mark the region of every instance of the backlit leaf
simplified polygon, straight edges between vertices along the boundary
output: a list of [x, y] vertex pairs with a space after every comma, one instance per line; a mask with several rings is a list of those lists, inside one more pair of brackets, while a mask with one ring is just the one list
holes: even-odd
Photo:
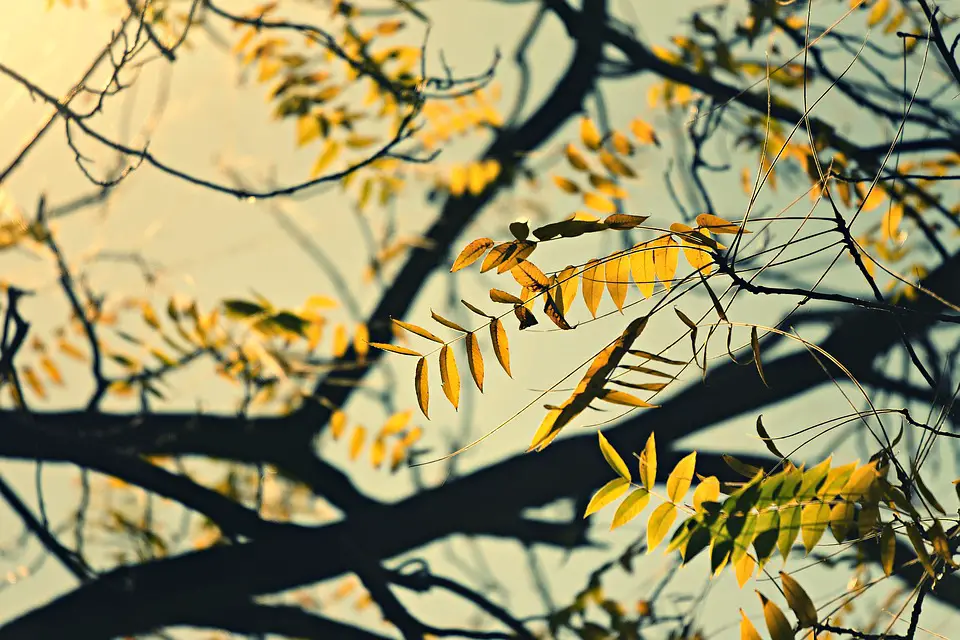
[[620, 476], [628, 480], [631, 478], [630, 472], [627, 466], [617, 451], [610, 444], [604, 436], [602, 432], [598, 431], [599, 444], [602, 455], [612, 469]]
[[784, 589], [784, 594], [788, 604], [797, 617], [801, 628], [808, 627], [813, 627], [817, 622], [817, 610], [809, 596], [798, 582], [792, 577], [781, 570], [780, 575], [781, 582]]
[[604, 485], [591, 499], [586, 509], [583, 517], [586, 518], [614, 501], [626, 492], [630, 485], [630, 481], [621, 477], [617, 477]]
[[501, 366], [507, 375], [511, 377], [508, 342], [506, 333], [504, 327], [499, 319], [494, 319], [489, 326], [490, 328], [491, 340], [495, 354]]
[[489, 294], [492, 301], [500, 303], [513, 304], [523, 304], [522, 300], [516, 296], [507, 292], [495, 288], [491, 288]]
[[579, 284], [580, 275], [574, 266], [568, 266], [558, 274], [558, 279], [562, 292], [563, 308], [562, 312], [565, 317], [568, 313], [576, 296]]
[[936, 578], [936, 573], [928, 552], [927, 552], [922, 534], [912, 522], [906, 522], [904, 526], [913, 547], [921, 564], [931, 578]]
[[586, 265], [583, 271], [582, 295], [585, 303], [592, 316], [596, 317], [597, 310], [603, 295], [603, 283], [599, 271], [601, 265], [600, 261], [596, 259], [592, 259]]
[[338, 440], [345, 431], [347, 423], [347, 418], [345, 413], [340, 410], [335, 410], [331, 415], [329, 423], [332, 436], [334, 440]]
[[370, 343], [370, 346], [383, 350], [403, 355], [422, 357], [422, 354], [418, 352], [408, 348], [396, 345], [385, 343]]
[[455, 356], [448, 344], [441, 348], [439, 357], [442, 387], [446, 396], [455, 409], [458, 409], [460, 390], [460, 379]]
[[450, 272], [455, 272], [467, 267], [479, 259], [489, 249], [494, 246], [494, 241], [489, 238], [481, 238], [470, 243], [463, 249], [454, 262]]
[[647, 408], [653, 408], [657, 406], [650, 403], [625, 392], [610, 390], [606, 390], [599, 395], [600, 400], [614, 404], [625, 406]]
[[361, 452], [365, 441], [366, 429], [360, 425], [354, 427], [349, 448], [349, 457], [352, 461], [357, 459]]
[[663, 284], [666, 289], [670, 289], [676, 273], [680, 251], [676, 242], [669, 234], [653, 241], [650, 243], [654, 248], [653, 254], [656, 271], [657, 279]]
[[751, 577], [756, 566], [756, 562], [754, 560], [749, 554], [743, 553], [734, 563], [735, 576], [739, 587], [742, 588]]
[[612, 213], [616, 211], [616, 205], [610, 200], [594, 192], [586, 192], [583, 196], [583, 201], [586, 206], [602, 213]]
[[425, 357], [421, 357], [418, 361], [416, 368], [415, 379], [415, 386], [418, 403], [423, 415], [429, 419], [428, 411], [429, 405], [429, 392], [428, 369], [427, 361]]
[[582, 117], [580, 124], [580, 132], [581, 140], [586, 147], [592, 150], [599, 149], [601, 142], [601, 136], [596, 126], [590, 118]]
[[683, 458], [676, 466], [670, 474], [667, 480], [667, 492], [669, 500], [674, 503], [679, 503], [684, 497], [689, 489], [693, 478], [696, 461], [696, 452], [694, 451]]
[[657, 146], [661, 145], [654, 130], [648, 123], [636, 117], [631, 123], [631, 130], [638, 141], [643, 144], [653, 144]]
[[484, 259], [481, 265], [481, 273], [484, 273], [508, 261], [518, 249], [518, 245], [516, 241], [510, 242], [502, 243], [492, 247], [487, 255]]
[[801, 525], [801, 507], [797, 504], [792, 504], [782, 508], [779, 514], [780, 520], [780, 526], [777, 545], [781, 555], [785, 562], [788, 557], [793, 544], [799, 533]]
[[830, 505], [818, 501], [814, 501], [804, 506], [801, 513], [801, 535], [804, 546], [808, 553], [816, 546], [823, 534], [830, 519]]
[[715, 502], [719, 499], [720, 487], [719, 481], [714, 475], [703, 479], [698, 485], [694, 493], [693, 500], [694, 508], [699, 512], [704, 502]]
[[442, 325], [457, 331], [464, 333], [469, 333], [468, 330], [458, 324], [443, 317], [431, 310], [431, 315], [432, 319]]
[[647, 524], [647, 545], [648, 553], [652, 551], [662, 542], [676, 518], [676, 506], [668, 501], [660, 505], [651, 515]]
[[608, 258], [605, 263], [605, 273], [606, 285], [612, 299], [617, 308], [622, 312], [627, 292], [629, 280], [629, 258], [621, 254], [614, 257]]
[[565, 154], [568, 161], [573, 168], [579, 171], [588, 171], [588, 166], [584, 157], [572, 144], [568, 144], [565, 149]]
[[641, 293], [644, 297], [649, 298], [653, 295], [656, 276], [656, 270], [654, 258], [654, 252], [652, 246], [647, 243], [642, 243], [634, 246], [629, 255], [631, 271], [633, 279]]
[[511, 269], [511, 273], [519, 284], [523, 287], [527, 287], [534, 291], [542, 291], [549, 287], [549, 280], [541, 270], [532, 263], [525, 261]]
[[483, 391], [484, 365], [481, 350], [475, 333], [471, 332], [466, 335], [465, 341], [469, 368], [478, 390]]
[[741, 616], [740, 629], [740, 640], [763, 640], [753, 624], [747, 617], [741, 608], [740, 611]]
[[657, 457], [655, 436], [652, 431], [648, 438], [644, 449], [640, 456], [639, 467], [639, 475], [642, 483], [646, 489], [652, 491], [656, 482], [657, 464]]
[[553, 176], [554, 183], [563, 191], [569, 194], [575, 194], [580, 192], [580, 188], [572, 181], [566, 178], [559, 176]]
[[[697, 216], [696, 221], [698, 226], [705, 229], [714, 234], [736, 234], [740, 232], [741, 226], [711, 214], [704, 213]], [[749, 230], [743, 229], [744, 234], [752, 233]]]
[[395, 319], [391, 321], [396, 325], [410, 332], [433, 341], [440, 344], [444, 344], [444, 340], [443, 340], [434, 334], [423, 328], [416, 325]]
[[629, 494], [619, 506], [615, 513], [610, 529], [613, 530], [625, 524], [640, 514], [649, 502], [650, 495], [648, 490], [644, 488], [637, 488]]
[[762, 602], [765, 621], [772, 640], [793, 640], [794, 636], [793, 630], [786, 617], [777, 605], [771, 601], [758, 591], [757, 592]]

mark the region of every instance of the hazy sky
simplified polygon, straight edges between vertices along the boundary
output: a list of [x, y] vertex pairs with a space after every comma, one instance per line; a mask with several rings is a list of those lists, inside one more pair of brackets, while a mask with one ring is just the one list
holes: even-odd
[[[74, 261], [97, 250], [136, 251], [165, 266], [165, 275], [151, 292], [131, 266], [107, 262], [91, 268], [98, 289], [161, 297], [175, 292], [196, 297], [204, 309], [225, 297], [245, 297], [254, 289], [279, 305], [300, 305], [310, 294], [331, 294], [330, 284], [311, 258], [292, 244], [266, 203], [247, 203], [182, 183], [145, 167], [126, 180], [105, 206], [90, 209], [58, 222], [63, 250]], [[112, 134], [122, 133], [126, 108], [132, 134], [146, 121], [167, 81], [171, 99], [151, 140], [151, 151], [166, 161], [206, 176], [227, 179], [217, 165], [221, 159], [257, 181], [275, 172], [282, 183], [305, 179], [317, 150], [295, 151], [293, 125], [272, 120], [260, 85], [238, 86], [238, 64], [197, 32], [195, 52], [184, 52], [172, 70], [162, 59], [145, 68], [136, 93], [110, 103], [102, 127]], [[42, 11], [43, 2], [4, 2], [0, 14], [0, 59], [51, 93], [60, 94], [79, 78], [118, 21], [117, 16], [95, 9]], [[516, 380], [489, 374], [484, 397], [469, 396], [458, 415], [437, 401], [425, 442], [440, 449], [466, 416], [474, 417], [473, 436], [498, 424], [532, 399], [531, 390], [555, 383], [555, 372], [569, 370], [622, 328], [623, 318], [614, 315], [572, 341], [547, 332], [511, 338]], [[441, 49], [458, 73], [475, 73], [486, 67], [498, 46], [508, 59], [535, 6], [472, 0], [448, 0], [429, 4], [434, 24], [428, 47], [434, 64]], [[331, 261], [341, 266], [362, 306], [367, 310], [380, 294], [376, 286], [362, 281], [359, 267], [368, 255], [350, 203], [336, 190], [278, 203], [309, 236], [321, 243]], [[40, 193], [54, 206], [92, 189], [75, 167], [60, 126], [51, 133], [2, 189], [31, 216]], [[49, 263], [19, 252], [0, 252], [0, 276], [41, 293], [22, 309], [43, 336], [64, 317], [65, 309]], [[0, 82], [0, 163], [6, 164], [49, 112], [3, 77]], [[613, 534], [598, 533], [612, 551], [586, 554], [564, 565], [560, 554], [544, 554], [559, 602], [581, 587], [589, 570], [643, 530], [641, 520]], [[642, 178], [631, 191], [632, 212], [655, 215], [666, 226], [679, 217], [661, 182], [666, 153], [646, 152], [637, 162]], [[213, 379], [211, 367], [203, 364], [175, 379], [176, 391], [167, 409], [191, 409], [200, 398], [207, 410], [228, 409], [236, 399], [234, 389]], [[0, 592], [2, 621], [73, 586], [70, 578], [50, 561], [37, 576]], [[535, 73], [531, 105], [548, 90], [568, 59], [569, 47], [560, 25], [554, 22], [542, 31], [529, 57]], [[511, 587], [520, 612], [532, 611], [538, 604], [518, 549], [506, 543], [483, 543], [497, 574]], [[534, 411], [463, 459], [464, 470], [522, 451], [541, 416]], [[758, 609], [750, 590], [736, 591], [733, 575], [724, 575], [714, 586], [704, 625], [708, 631], [738, 622], [735, 603], [754, 613]], [[661, 124], [645, 105], [647, 79], [608, 83], [607, 98], [614, 124], [622, 127], [636, 114]], [[347, 461], [343, 448], [333, 446], [331, 456], [353, 474], [362, 488], [386, 499], [400, 498], [410, 490], [409, 483]], [[816, 408], [801, 398], [765, 413], [771, 424], [797, 415], [830, 417], [845, 408], [842, 397], [821, 390]], [[396, 206], [404, 233], [418, 233], [438, 211], [416, 189]], [[762, 451], [752, 433], [753, 415], [715, 428], [700, 443], [737, 442], [741, 451]], [[434, 278], [421, 295], [408, 320], [426, 319], [431, 307], [461, 314], [448, 304], [450, 278]], [[635, 582], [619, 580], [624, 600], [640, 599], [668, 565], [663, 557], [645, 560]], [[74, 476], [61, 469], [48, 473], [47, 487], [52, 513], [75, 505]], [[641, 33], [669, 35], [678, 31], [674, 5], [658, 3], [654, 12], [643, 8]], [[488, 213], [461, 241], [485, 235], [502, 239], [513, 216], [508, 206], [497, 214]], [[34, 500], [32, 464], [1, 463], [0, 471], [25, 497]], [[457, 278], [456, 298], [483, 300], [492, 281], [471, 271]], [[414, 407], [411, 366], [394, 361], [397, 406]], [[734, 175], [716, 193], [729, 211], [716, 212], [735, 219], [746, 204]], [[88, 390], [77, 383], [54, 393], [44, 408], [73, 406]], [[497, 72], [503, 91], [502, 110], [508, 111], [518, 76], [506, 61]], [[574, 204], [546, 186], [541, 197], [556, 219], [573, 211]], [[575, 257], [543, 252], [544, 260], [583, 261], [600, 251], [602, 245], [585, 241], [574, 246]], [[347, 408], [353, 419], [375, 424], [384, 416], [357, 400]], [[476, 147], [454, 146], [437, 160], [448, 163], [467, 157]], [[694, 591], [707, 578], [702, 566], [693, 566], [683, 584]], [[745, 304], [742, 309], [773, 318], [782, 308]], [[624, 0], [613, 3], [620, 16], [631, 19], [638, 5]], [[429, 610], [429, 622], [455, 623], [460, 612], [454, 608], [443, 618]], [[0, 527], [0, 544], [7, 546], [19, 527]], [[436, 567], [453, 574], [455, 568], [435, 549]], [[931, 605], [925, 618], [933, 629], [943, 617]], [[572, 127], [550, 145], [549, 152], [576, 135]], [[83, 146], [105, 163], [110, 158], [87, 144]], [[66, 371], [87, 385], [79, 366]], [[13, 522], [12, 514], [0, 510], [2, 522]], [[823, 583], [824, 591], [835, 592], [840, 586]], [[0, 578], [8, 568], [0, 555]], [[373, 212], [372, 225], [383, 224]]]

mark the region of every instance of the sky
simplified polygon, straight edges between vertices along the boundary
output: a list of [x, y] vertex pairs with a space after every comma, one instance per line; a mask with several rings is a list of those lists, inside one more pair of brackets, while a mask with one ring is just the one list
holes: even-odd
[[[135, 171], [104, 204], [57, 221], [63, 251], [75, 261], [104, 251], [137, 252], [164, 266], [164, 274], [152, 291], [129, 264], [102, 262], [89, 267], [96, 287], [129, 295], [188, 295], [207, 309], [221, 299], [259, 292], [278, 305], [298, 306], [310, 295], [331, 293], [331, 283], [309, 255], [293, 246], [272, 208], [278, 206], [308, 236], [320, 241], [331, 263], [341, 266], [363, 311], [371, 309], [380, 292], [350, 267], [367, 258], [363, 234], [347, 198], [334, 189], [276, 202], [246, 202], [185, 184], [148, 168]], [[184, 53], [173, 68], [161, 59], [144, 68], [136, 91], [109, 104], [103, 124], [110, 133], [136, 132], [166, 92], [171, 96], [151, 137], [151, 151], [171, 164], [223, 180], [222, 166], [234, 167], [259, 182], [274, 174], [284, 183], [305, 179], [316, 153], [295, 150], [293, 125], [272, 121], [261, 86], [240, 83], [237, 62], [200, 33], [194, 51]], [[119, 21], [114, 8], [42, 10], [43, 3], [6, 3], [0, 9], [0, 34], [0, 62], [26, 74], [50, 93], [61, 94], [75, 82]], [[490, 374], [484, 396], [468, 395], [458, 415], [436, 403], [425, 441], [438, 448], [470, 418], [474, 437], [507, 418], [531, 399], [531, 390], [551, 385], [553, 372], [567, 370], [596, 351], [624, 322], [614, 315], [573, 341], [557, 341], [557, 333], [537, 332], [511, 343], [516, 370], [515, 381]], [[474, 73], [487, 67], [496, 48], [509, 55], [535, 8], [522, 3], [446, 0], [431, 4], [430, 59], [437, 65], [440, 50], [458, 73]], [[44, 192], [51, 207], [93, 190], [76, 168], [60, 127], [48, 135], [2, 189], [24, 211], [33, 212], [38, 195]], [[66, 311], [49, 264], [23, 252], [0, 252], [0, 275], [39, 294], [23, 306], [37, 332], [49, 332]], [[48, 113], [48, 109], [4, 78], [0, 81], [0, 161], [5, 165]], [[209, 367], [194, 367], [178, 378], [168, 409], [229, 410], [236, 398], [230, 386], [213, 381]], [[72, 587], [71, 579], [49, 561], [38, 573], [3, 589], [1, 622]], [[549, 23], [531, 50], [531, 105], [549, 90], [570, 53], [560, 24]], [[680, 218], [660, 179], [667, 155], [644, 152], [637, 161], [641, 177], [629, 201], [667, 224]], [[408, 320], [425, 319], [431, 308], [467, 317], [449, 303], [451, 282], [456, 281], [456, 297], [483, 300], [490, 279], [471, 270], [454, 279], [434, 277], [420, 295]], [[483, 543], [487, 559], [503, 581], [514, 586], [514, 604], [523, 612], [539, 604], [519, 550], [506, 543]], [[522, 451], [540, 417], [530, 413], [464, 457], [461, 468], [468, 471]], [[749, 590], [737, 591], [731, 574], [714, 581], [704, 627], [732, 631], [738, 605], [755, 614], [758, 608]], [[635, 115], [666, 126], [645, 104], [649, 79], [607, 82], [605, 91], [613, 122], [623, 126]], [[561, 554], [545, 553], [544, 560], [559, 602], [583, 586], [588, 570], [613, 553], [597, 551], [565, 563]], [[612, 3], [617, 14], [660, 43], [679, 29], [676, 14], [688, 8], [663, 4], [636, 17], [636, 5], [623, 0]], [[383, 499], [397, 499], [410, 492], [410, 485], [352, 464], [335, 446], [330, 455], [352, 473], [360, 487]], [[691, 446], [737, 442], [736, 451], [761, 452], [750, 416], [714, 427]], [[766, 420], [835, 415], [845, 407], [840, 396], [821, 393], [815, 408], [803, 397], [769, 410]], [[75, 476], [63, 467], [47, 470], [45, 486], [51, 513], [66, 513], [76, 502]], [[437, 210], [416, 194], [397, 203], [398, 218], [405, 233], [421, 232]], [[504, 238], [515, 215], [508, 200], [469, 230], [462, 244], [476, 237]], [[663, 557], [646, 559], [641, 577], [615, 585], [626, 600], [643, 598], [652, 583], [671, 567]], [[31, 503], [35, 503], [32, 464], [2, 462], [0, 472]], [[415, 407], [410, 366], [401, 361], [391, 365], [399, 383], [394, 392], [397, 406]], [[43, 408], [71, 407], [89, 391], [78, 383], [54, 392]], [[736, 219], [745, 201], [737, 180], [713, 192]], [[517, 86], [516, 70], [505, 62], [497, 72], [506, 111]], [[571, 202], [545, 187], [540, 199], [557, 218], [571, 212]], [[371, 425], [384, 418], [378, 409], [355, 401], [347, 408], [351, 417]], [[615, 550], [643, 530], [639, 522], [612, 534], [596, 533]], [[477, 146], [455, 144], [437, 159], [441, 164], [467, 159]], [[601, 242], [580, 242], [575, 249], [581, 262], [612, 247]], [[463, 611], [444, 605], [446, 621], [428, 601], [430, 622], [454, 623]], [[693, 566], [681, 586], [696, 590], [707, 578], [703, 567]], [[776, 317], [782, 308], [746, 303], [746, 312]], [[551, 153], [577, 134], [572, 124], [545, 149]], [[925, 618], [932, 629], [946, 620], [944, 611], [931, 605]], [[429, 551], [439, 567], [456, 568], [441, 548]], [[816, 586], [831, 593], [839, 588], [814, 569]], [[110, 156], [83, 146], [103, 166], [109, 166]], [[0, 544], [7, 545], [16, 527], [2, 527]], [[80, 367], [65, 370], [69, 379], [83, 380]], [[437, 482], [443, 470], [427, 468], [426, 478]], [[312, 19], [324, 20], [305, 3], [300, 10]], [[544, 261], [574, 259], [544, 252]], [[460, 541], [453, 548], [468, 556], [468, 548]], [[0, 579], [7, 569], [0, 555]], [[13, 516], [0, 510], [5, 523]]]

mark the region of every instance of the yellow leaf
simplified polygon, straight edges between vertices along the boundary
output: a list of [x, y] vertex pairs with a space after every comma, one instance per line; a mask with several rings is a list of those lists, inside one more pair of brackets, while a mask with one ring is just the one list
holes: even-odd
[[468, 333], [468, 331], [460, 325], [441, 316], [435, 312], [431, 311], [431, 317], [436, 321], [444, 326], [463, 333]]
[[571, 266], [567, 266], [558, 276], [558, 281], [560, 282], [561, 294], [563, 305], [562, 314], [566, 315], [569, 311], [575, 298], [577, 293], [580, 275], [575, 267]]
[[648, 123], [636, 117], [631, 123], [631, 130], [638, 141], [643, 144], [653, 144], [657, 146], [660, 144], [657, 136], [653, 128]]
[[64, 381], [60, 371], [52, 359], [47, 356], [43, 356], [40, 361], [40, 366], [54, 384], [62, 386]]
[[354, 428], [349, 449], [349, 456], [351, 460], [356, 460], [362, 450], [366, 433], [366, 429], [362, 426], [359, 425]]
[[676, 508], [674, 504], [666, 502], [658, 507], [651, 515], [647, 524], [647, 549], [648, 553], [653, 551], [662, 541], [669, 531], [676, 517]]
[[627, 291], [629, 280], [629, 258], [621, 255], [612, 258], [608, 258], [605, 263], [605, 273], [606, 285], [612, 299], [617, 308], [622, 313]]
[[867, 196], [862, 200], [861, 209], [864, 212], [869, 212], [879, 207], [886, 198], [886, 193], [878, 186], [874, 186]]
[[588, 164], [583, 156], [572, 144], [568, 144], [565, 149], [565, 154], [570, 165], [575, 169], [579, 171], [588, 171]]
[[618, 475], [629, 481], [631, 477], [628, 467], [618, 453], [609, 443], [602, 433], [598, 431], [599, 444], [601, 452], [608, 464]]
[[460, 390], [460, 379], [454, 354], [449, 345], [445, 345], [442, 349], [439, 356], [442, 388], [446, 396], [455, 409], [458, 409]]
[[425, 357], [421, 357], [418, 361], [416, 368], [415, 379], [415, 386], [418, 403], [424, 417], [429, 418], [428, 414], [429, 398], [428, 364]]
[[761, 636], [743, 611], [744, 610], [740, 609], [741, 618], [740, 627], [740, 640], [762, 640]]
[[415, 334], [441, 344], [445, 344], [443, 340], [427, 330], [416, 325], [395, 319], [391, 319], [395, 325]]
[[569, 194], [575, 194], [580, 192], [580, 188], [572, 181], [566, 178], [559, 176], [553, 176], [554, 183], [563, 191]]
[[394, 414], [386, 421], [381, 429], [380, 437], [387, 437], [402, 432], [409, 422], [412, 416], [412, 412], [408, 410], [407, 411], [399, 412]]
[[592, 192], [586, 192], [583, 196], [583, 200], [586, 206], [587, 206], [602, 213], [612, 213], [616, 211], [616, 205], [611, 200]]
[[896, 544], [896, 538], [895, 533], [891, 525], [888, 523], [883, 526], [880, 538], [880, 548], [881, 562], [885, 575], [890, 576], [893, 571], [895, 558]]
[[630, 485], [629, 481], [619, 476], [605, 484], [591, 499], [586, 509], [583, 517], [586, 518], [614, 501], [626, 492]]
[[523, 261], [511, 270], [511, 273], [520, 285], [533, 291], [541, 291], [549, 288], [550, 282], [543, 272], [531, 262], [527, 261]]
[[669, 234], [650, 242], [654, 249], [653, 253], [657, 279], [663, 284], [666, 289], [670, 289], [675, 276], [678, 263], [679, 253], [679, 249], [675, 240]]
[[[332, 353], [334, 357], [339, 358], [345, 354], [348, 344], [346, 327], [339, 323], [335, 328], [334, 333], [334, 337], [332, 349]], [[408, 349], [401, 347], [396, 347], [388, 344], [386, 350], [408, 355], [421, 355]], [[384, 348], [377, 343], [370, 345], [375, 347]]]
[[780, 577], [784, 590], [784, 594], [788, 604], [797, 617], [801, 628], [808, 627], [813, 627], [818, 622], [817, 610], [809, 596], [797, 581], [785, 572], [781, 571]]
[[370, 346], [383, 350], [403, 355], [422, 357], [423, 354], [405, 347], [384, 343], [370, 343]]
[[690, 487], [694, 473], [696, 461], [696, 452], [694, 451], [683, 458], [676, 466], [669, 476], [667, 482], [667, 491], [669, 500], [674, 503], [678, 503], [683, 499]]
[[[713, 234], [735, 234], [739, 233], [742, 227], [736, 224], [725, 220], [715, 215], [705, 213], [697, 216], [696, 220], [698, 227], [706, 229]], [[745, 229], [742, 229], [744, 234], [753, 233]]]
[[360, 359], [365, 358], [369, 348], [369, 334], [367, 326], [361, 322], [357, 327], [354, 336], [353, 346], [355, 351]]
[[318, 120], [314, 114], [308, 113], [299, 117], [297, 121], [297, 146], [303, 146], [320, 136], [320, 128]]
[[867, 20], [867, 26], [872, 28], [877, 25], [885, 19], [890, 9], [890, 0], [877, 0], [869, 12]]
[[844, 502], [840, 502], [831, 507], [830, 518], [830, 525], [831, 531], [838, 542], [843, 542], [846, 538], [847, 534], [853, 526], [856, 510], [852, 503]]
[[698, 485], [694, 493], [693, 500], [694, 508], [699, 511], [704, 502], [715, 502], [718, 500], [720, 487], [719, 480], [713, 475], [702, 480]]
[[630, 253], [630, 264], [633, 280], [644, 297], [649, 298], [653, 295], [656, 273], [653, 247], [648, 243], [642, 243], [634, 246]]
[[473, 195], [477, 195], [481, 194], [486, 186], [486, 178], [483, 166], [477, 163], [470, 163], [468, 170], [468, 190]]
[[340, 410], [335, 410], [330, 417], [330, 424], [331, 434], [334, 440], [338, 440], [342, 435], [346, 428], [346, 414]]
[[588, 262], [583, 271], [583, 279], [582, 294], [586, 305], [592, 316], [595, 317], [603, 294], [603, 283], [599, 277], [600, 260], [593, 259]]
[[625, 392], [619, 391], [605, 390], [598, 396], [602, 400], [614, 404], [633, 407], [652, 408], [657, 406], [652, 404]]
[[491, 269], [507, 262], [516, 252], [519, 246], [517, 242], [506, 242], [493, 247], [488, 254], [481, 265], [481, 273], [485, 273]]
[[903, 217], [903, 206], [898, 203], [892, 203], [884, 213], [881, 223], [882, 234], [884, 238], [891, 242], [896, 243], [901, 242], [902, 235], [899, 228]]
[[477, 338], [475, 333], [471, 332], [466, 335], [465, 341], [469, 368], [476, 385], [481, 392], [483, 391], [484, 365], [482, 355]]
[[340, 142], [329, 139], [325, 142], [323, 151], [319, 155], [311, 170], [310, 177], [312, 179], [319, 177], [324, 171], [336, 158], [340, 151]]
[[768, 599], [761, 593], [757, 591], [763, 605], [763, 611], [766, 624], [771, 636], [772, 640], [793, 640], [794, 636], [793, 630], [786, 617], [777, 605]]
[[616, 176], [627, 178], [631, 178], [636, 177], [636, 172], [628, 165], [605, 149], [600, 151], [598, 157], [605, 168], [611, 173]]
[[44, 399], [47, 397], [44, 387], [35, 371], [29, 366], [23, 366], [21, 370], [21, 375], [31, 389], [39, 398]]
[[748, 554], [744, 553], [736, 561], [734, 565], [735, 575], [739, 587], [742, 588], [751, 577], [756, 566], [756, 563], [752, 557]]
[[480, 238], [470, 243], [463, 249], [454, 262], [450, 272], [455, 272], [465, 268], [479, 259], [489, 249], [494, 246], [494, 241], [489, 238]]
[[657, 457], [655, 437], [654, 432], [651, 433], [647, 440], [644, 450], [640, 455], [639, 468], [639, 473], [642, 483], [648, 490], [652, 491], [656, 482], [657, 464]]
[[507, 304], [523, 304], [522, 300], [516, 296], [507, 292], [495, 288], [491, 288], [489, 293], [491, 301]]
[[463, 194], [467, 186], [468, 177], [467, 168], [463, 165], [457, 164], [452, 167], [449, 179], [448, 188], [451, 195], [456, 197]]
[[611, 137], [611, 141], [617, 152], [623, 155], [632, 155], [634, 151], [633, 145], [630, 142], [626, 135], [618, 131], [614, 131]]
[[637, 488], [625, 498], [616, 511], [610, 529], [613, 530], [625, 524], [640, 514], [649, 502], [650, 494], [648, 490], [644, 488]]
[[856, 501], [866, 493], [878, 477], [876, 466], [876, 462], [871, 462], [854, 471], [838, 496], [848, 501]]
[[490, 329], [491, 339], [494, 351], [501, 366], [507, 375], [511, 377], [508, 342], [506, 333], [501, 321], [498, 319], [493, 319], [490, 324]]
[[818, 501], [814, 501], [803, 507], [801, 514], [801, 537], [805, 548], [808, 553], [816, 546], [823, 534], [830, 518], [830, 506]]
[[371, 463], [374, 468], [379, 468], [382, 464], [386, 456], [386, 444], [384, 438], [376, 438], [371, 447]]
[[590, 118], [582, 117], [580, 125], [580, 132], [581, 140], [586, 147], [595, 151], [600, 148], [601, 140], [600, 134], [596, 126]]

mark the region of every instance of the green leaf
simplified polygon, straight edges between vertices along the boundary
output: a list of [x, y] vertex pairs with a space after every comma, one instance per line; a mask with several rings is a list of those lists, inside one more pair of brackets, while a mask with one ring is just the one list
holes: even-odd
[[657, 456], [655, 439], [655, 435], [652, 431], [647, 440], [644, 451], [641, 453], [639, 465], [639, 473], [641, 481], [648, 491], [652, 491], [656, 482], [657, 462]]
[[791, 549], [800, 531], [801, 519], [801, 509], [799, 504], [791, 504], [782, 509], [780, 513], [780, 528], [777, 542], [778, 548], [785, 562], [789, 555]]
[[796, 580], [781, 570], [780, 577], [784, 590], [784, 594], [788, 604], [796, 615], [800, 624], [800, 628], [809, 627], [813, 627], [817, 622], [817, 611], [810, 597]]
[[865, 465], [853, 472], [840, 494], [843, 499], [850, 501], [855, 501], [859, 499], [869, 490], [871, 485], [876, 481], [878, 477], [876, 460]]
[[777, 545], [778, 539], [780, 518], [779, 513], [776, 509], [765, 509], [759, 512], [757, 520], [757, 531], [753, 541], [753, 544], [759, 565], [763, 567], [772, 554]]
[[620, 476], [629, 481], [631, 477], [628, 467], [618, 453], [609, 443], [603, 434], [598, 431], [599, 443], [602, 454], [610, 467]]
[[676, 508], [674, 504], [666, 502], [658, 507], [651, 515], [647, 525], [647, 543], [648, 553], [653, 551], [662, 541], [668, 532], [676, 517]]
[[614, 501], [626, 492], [630, 485], [629, 481], [619, 476], [605, 484], [591, 499], [587, 507], [583, 517], [586, 518]]
[[794, 636], [793, 630], [787, 619], [778, 606], [767, 598], [757, 590], [757, 592], [762, 602], [765, 621], [772, 640], [793, 640]]
[[[764, 443], [767, 449], [775, 456], [782, 459], [786, 457], [777, 449], [776, 445], [765, 428], [762, 422], [762, 415], [758, 415], [756, 425], [756, 429], [759, 436]], [[759, 357], [757, 360], [759, 370]], [[761, 371], [761, 378], [762, 376], [762, 369]]]
[[801, 517], [801, 528], [803, 544], [808, 554], [814, 548], [821, 538], [830, 519], [830, 505], [818, 501], [815, 501], [804, 506]]
[[649, 502], [650, 492], [644, 488], [637, 488], [627, 496], [618, 508], [614, 516], [611, 526], [611, 530], [619, 527], [625, 524], [640, 514]]
[[223, 300], [223, 305], [226, 315], [229, 317], [244, 319], [264, 313], [266, 308], [258, 304], [243, 300], [235, 299]]
[[667, 492], [669, 500], [675, 504], [680, 502], [686, 494], [692, 482], [696, 461], [696, 452], [694, 451], [683, 458], [669, 475], [667, 481]]
[[800, 488], [795, 497], [802, 503], [806, 502], [815, 495], [821, 484], [826, 477], [829, 471], [832, 457], [823, 461], [818, 465], [803, 473], [802, 480]]

